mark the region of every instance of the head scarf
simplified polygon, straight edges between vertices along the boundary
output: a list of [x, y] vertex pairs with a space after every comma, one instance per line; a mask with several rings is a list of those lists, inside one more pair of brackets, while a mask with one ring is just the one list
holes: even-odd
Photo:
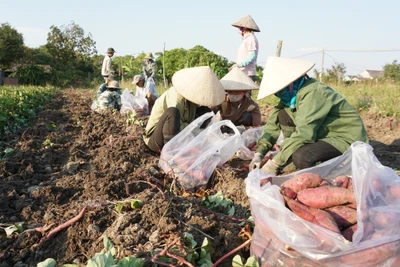
[[296, 99], [297, 93], [301, 88], [303, 85], [305, 81], [305, 76], [303, 76], [298, 79], [285, 88], [274, 94], [279, 98], [280, 98], [282, 103], [286, 106], [290, 107], [291, 110], [294, 111], [296, 110]]

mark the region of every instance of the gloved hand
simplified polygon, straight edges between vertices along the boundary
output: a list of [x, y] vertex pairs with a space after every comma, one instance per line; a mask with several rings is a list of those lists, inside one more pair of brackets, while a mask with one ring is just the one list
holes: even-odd
[[257, 152], [256, 152], [250, 164], [249, 165], [249, 171], [251, 171], [256, 168], [260, 168], [261, 162], [263, 158], [263, 155], [261, 153]]
[[236, 126], [240, 133], [241, 135], [246, 129], [246, 127], [242, 125], [237, 125], [239, 126]]
[[273, 159], [271, 159], [267, 161], [267, 162], [261, 169], [268, 174], [277, 175], [280, 167]]

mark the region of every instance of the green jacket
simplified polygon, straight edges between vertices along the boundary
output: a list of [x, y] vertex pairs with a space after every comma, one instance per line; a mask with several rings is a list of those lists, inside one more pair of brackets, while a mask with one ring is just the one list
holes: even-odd
[[[280, 103], [276, 106], [270, 115], [258, 143], [257, 152], [265, 155], [273, 146], [279, 137], [281, 129], [285, 138], [281, 146], [280, 152], [274, 157], [274, 161], [281, 166], [288, 162], [294, 152], [304, 145], [313, 143], [317, 141], [323, 141], [330, 144], [343, 153], [354, 141], [360, 141], [368, 143], [368, 139], [366, 131], [361, 118], [355, 109], [338, 93], [329, 87], [321, 83], [314, 79], [308, 79], [297, 94], [297, 109], [293, 112], [287, 107]], [[296, 127], [281, 126], [278, 121], [278, 112], [284, 108], [293, 120]]]
[[176, 107], [180, 112], [180, 130], [183, 129], [195, 119], [197, 105], [187, 100], [181, 95], [178, 93], [174, 87], [171, 87], [160, 96], [155, 102], [150, 115], [143, 137], [145, 143], [148, 144], [149, 139], [161, 117], [166, 110], [171, 107]]

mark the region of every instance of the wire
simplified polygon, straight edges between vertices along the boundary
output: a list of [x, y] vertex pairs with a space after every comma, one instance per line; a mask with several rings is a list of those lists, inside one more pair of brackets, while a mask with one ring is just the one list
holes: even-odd
[[333, 59], [335, 62], [336, 63], [340, 62], [344, 64], [349, 67], [359, 71], [363, 71], [364, 70], [349, 64], [345, 62], [341, 61], [336, 58], [335, 58], [329, 54], [325, 52], [324, 54]]
[[321, 53], [323, 51], [321, 50], [319, 51], [318, 51], [306, 54], [294, 57], [291, 58], [296, 58], [303, 57], [311, 55], [318, 53]]

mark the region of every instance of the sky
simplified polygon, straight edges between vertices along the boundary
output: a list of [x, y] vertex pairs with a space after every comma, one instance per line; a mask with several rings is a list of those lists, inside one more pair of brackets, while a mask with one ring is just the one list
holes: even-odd
[[[346, 75], [356, 75], [367, 69], [372, 70], [382, 70], [384, 65], [400, 59], [400, 17], [398, 13], [400, 9], [400, 0], [383, 0], [379, 1], [365, 0], [343, 0], [327, 1], [307, 0], [303, 1], [289, 0], [270, 1], [266, 0], [239, 1], [235, 0], [217, 0], [185, 1], [175, 0], [161, 1], [157, 0], [149, 1], [127, 0], [111, 1], [95, 0], [35, 0], [0, 0], [0, 23], [8, 23], [23, 35], [25, 46], [36, 47], [46, 44], [47, 35], [52, 25], [59, 27], [66, 26], [73, 21], [83, 29], [86, 34], [91, 33], [99, 54], [105, 54], [108, 47], [112, 47], [117, 51], [116, 56], [131, 55], [135, 56], [144, 52], [162, 52], [165, 44], [166, 51], [176, 48], [190, 49], [198, 44], [234, 63], [241, 40], [237, 28], [230, 25], [245, 16], [250, 14], [262, 32], [255, 33], [259, 43], [258, 65], [265, 66], [268, 56], [275, 56], [278, 41], [283, 40], [281, 57], [304, 59], [315, 62], [315, 68], [319, 70], [330, 68], [336, 63], [343, 63], [346, 67]], [[396, 51], [375, 51], [390, 49]], [[321, 50], [325, 51], [323, 58]]]

